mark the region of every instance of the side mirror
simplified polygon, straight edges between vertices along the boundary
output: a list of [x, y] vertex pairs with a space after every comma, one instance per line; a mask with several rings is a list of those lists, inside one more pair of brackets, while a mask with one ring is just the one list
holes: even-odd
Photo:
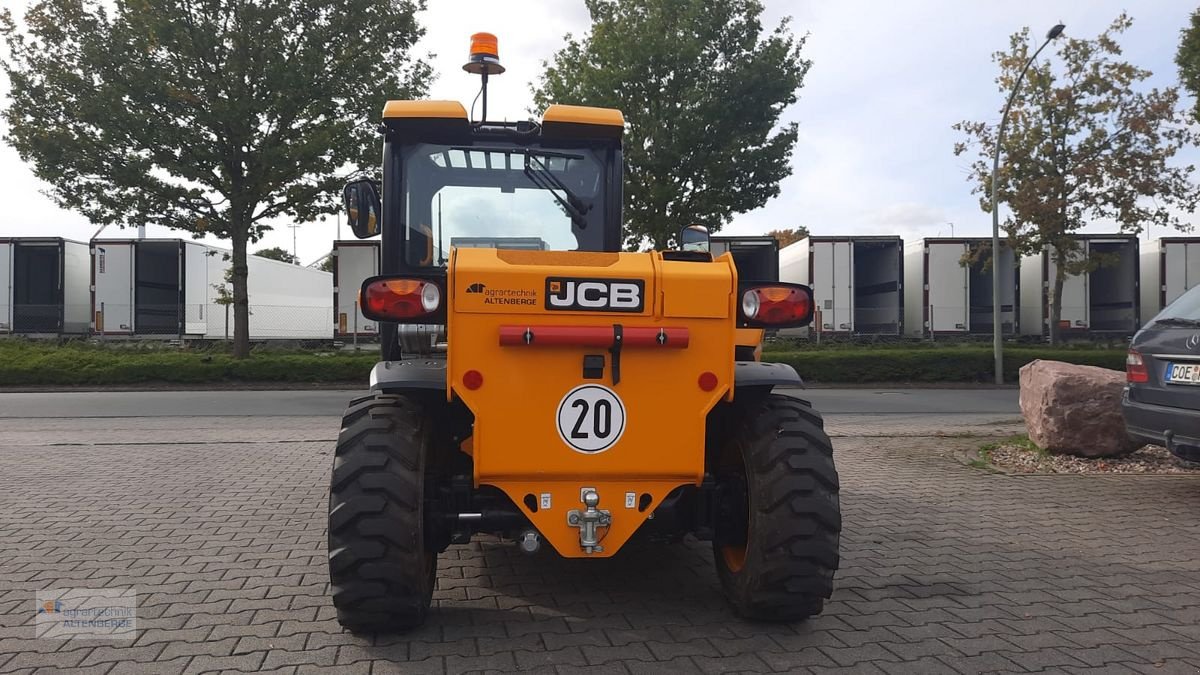
[[381, 202], [378, 190], [374, 182], [368, 179], [360, 179], [348, 183], [343, 190], [343, 198], [349, 224], [354, 235], [358, 238], [362, 239], [371, 237], [379, 233]]
[[686, 251], [710, 253], [710, 235], [709, 231], [705, 226], [694, 224], [683, 228], [679, 238], [681, 251]]

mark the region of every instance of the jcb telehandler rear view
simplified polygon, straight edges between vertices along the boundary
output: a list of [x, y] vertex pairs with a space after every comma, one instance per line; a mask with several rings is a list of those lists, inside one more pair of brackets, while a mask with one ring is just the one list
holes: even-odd
[[502, 72], [493, 35], [476, 34], [465, 70], [484, 76], [483, 115], [474, 122], [459, 102], [390, 100], [384, 108], [382, 185], [364, 179], [347, 185], [344, 195], [352, 227], [359, 238], [382, 234], [381, 275], [365, 281], [359, 293], [364, 315], [381, 322], [382, 359], [370, 374], [370, 394], [351, 402], [342, 422], [331, 479], [328, 546], [333, 598], [340, 623], [354, 630], [390, 630], [421, 624], [430, 607], [439, 553], [480, 533], [501, 535], [532, 554], [546, 543], [565, 558], [612, 557], [633, 537], [711, 539], [717, 574], [734, 611], [751, 618], [796, 619], [819, 613], [832, 590], [841, 525], [837, 473], [821, 417], [804, 401], [773, 393], [773, 387], [802, 384], [792, 367], [758, 362], [763, 329], [806, 325], [814, 310], [807, 286], [739, 279], [730, 254], [711, 258], [704, 227], [684, 228], [679, 251], [621, 252], [623, 113], [615, 110], [552, 104], [537, 122], [486, 122], [486, 76]]

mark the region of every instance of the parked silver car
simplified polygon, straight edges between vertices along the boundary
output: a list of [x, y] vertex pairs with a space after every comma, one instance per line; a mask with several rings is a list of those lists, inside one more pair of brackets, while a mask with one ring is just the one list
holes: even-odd
[[1127, 385], [1121, 402], [1128, 433], [1136, 439], [1165, 447], [1181, 459], [1200, 462], [1200, 285], [1186, 292], [1145, 325], [1134, 337], [1127, 356]]

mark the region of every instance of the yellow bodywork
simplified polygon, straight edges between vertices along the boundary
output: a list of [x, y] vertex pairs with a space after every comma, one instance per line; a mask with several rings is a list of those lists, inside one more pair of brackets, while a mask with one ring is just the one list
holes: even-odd
[[383, 119], [402, 119], [407, 118], [430, 119], [442, 118], [467, 120], [467, 111], [459, 101], [435, 100], [391, 100], [385, 103], [383, 114]]
[[[468, 119], [467, 111], [460, 102], [448, 100], [389, 100], [384, 104], [383, 119]], [[552, 104], [545, 110], [542, 122], [555, 123], [596, 125], [623, 128], [625, 120], [621, 111], [616, 109], [557, 104]]]
[[552, 104], [545, 110], [542, 121], [549, 123], [567, 123], [601, 125], [623, 127], [624, 123], [623, 113], [618, 109], [556, 104]]
[[[681, 485], [699, 485], [704, 474], [705, 416], [723, 398], [732, 398], [734, 369], [736, 270], [728, 253], [710, 264], [667, 260], [659, 253], [596, 253], [455, 248], [448, 273], [448, 396], [460, 398], [475, 416], [474, 436], [461, 449], [474, 457], [474, 484], [495, 486], [505, 492], [560, 554], [569, 557], [606, 557], [619, 549], [670, 491]], [[687, 329], [688, 341], [685, 348], [623, 347], [620, 354], [620, 382], [613, 385], [611, 354], [603, 348], [530, 344], [500, 345], [501, 328], [590, 327], [610, 331], [615, 323], [630, 328]], [[624, 431], [615, 443], [603, 451], [587, 453], [574, 450], [560, 433], [559, 408], [568, 392], [583, 384], [599, 384], [615, 393], [624, 409]], [[644, 282], [643, 307], [639, 313], [548, 309], [549, 277]], [[568, 524], [568, 510], [582, 508], [581, 489], [594, 488], [600, 496], [599, 508], [611, 511], [612, 523], [600, 536], [603, 550], [589, 554], [580, 547], [580, 530]], [[583, 379], [583, 355], [605, 355], [605, 368], [601, 379]], [[482, 374], [482, 384], [473, 390], [463, 382], [468, 370]], [[701, 385], [701, 375], [717, 383], [707, 392]]]

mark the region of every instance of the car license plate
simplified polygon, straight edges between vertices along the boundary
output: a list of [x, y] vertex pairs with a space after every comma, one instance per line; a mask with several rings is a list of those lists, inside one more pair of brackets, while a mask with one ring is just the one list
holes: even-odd
[[1200, 363], [1174, 363], [1168, 362], [1166, 368], [1164, 375], [1164, 382], [1171, 384], [1200, 385]]

